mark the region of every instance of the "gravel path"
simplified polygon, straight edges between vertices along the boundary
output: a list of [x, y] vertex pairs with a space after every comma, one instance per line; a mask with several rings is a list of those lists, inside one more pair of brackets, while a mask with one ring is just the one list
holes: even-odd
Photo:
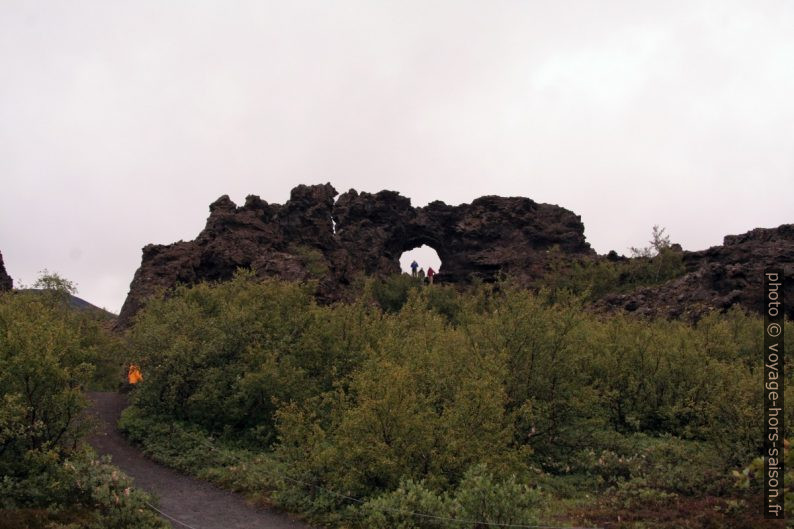
[[107, 392], [95, 392], [87, 394], [91, 404], [89, 411], [99, 418], [100, 426], [96, 434], [89, 438], [89, 442], [100, 454], [112, 456], [112, 462], [133, 478], [136, 487], [154, 494], [159, 500], [158, 508], [176, 529], [311, 529], [309, 525], [290, 518], [284, 514], [261, 508], [256, 508], [246, 503], [242, 496], [223, 490], [208, 483], [182, 474], [172, 469], [160, 465], [147, 458], [137, 449], [128, 444], [115, 427], [121, 412], [126, 406], [126, 399], [123, 395]]

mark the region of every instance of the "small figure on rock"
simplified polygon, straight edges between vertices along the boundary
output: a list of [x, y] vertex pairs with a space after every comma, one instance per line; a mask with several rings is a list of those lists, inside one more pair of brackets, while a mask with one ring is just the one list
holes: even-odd
[[419, 266], [417, 262], [414, 260], [410, 265], [410, 267], [412, 271], [412, 277], [417, 277], [417, 270]]
[[429, 267], [427, 273], [428, 282], [432, 285], [434, 281], [434, 276], [436, 275], [436, 271], [431, 267]]
[[420, 268], [418, 274], [418, 278], [422, 281], [424, 281], [425, 277], [425, 273], [424, 268]]

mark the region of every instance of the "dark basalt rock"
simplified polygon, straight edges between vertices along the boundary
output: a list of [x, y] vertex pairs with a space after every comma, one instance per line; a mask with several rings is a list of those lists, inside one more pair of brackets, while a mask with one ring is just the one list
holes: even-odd
[[[627, 259], [614, 253], [598, 257], [586, 241], [581, 218], [563, 207], [535, 202], [527, 198], [487, 196], [454, 207], [437, 201], [416, 209], [407, 198], [391, 190], [373, 194], [351, 190], [334, 199], [338, 192], [329, 184], [295, 187], [285, 205], [272, 204], [252, 195], [239, 207], [225, 195], [211, 204], [207, 225], [194, 241], [147, 246], [118, 320], [119, 329], [126, 327], [148, 297], [180, 284], [229, 280], [238, 268], [251, 268], [260, 278], [271, 277], [297, 281], [318, 280], [317, 297], [324, 303], [344, 298], [345, 289], [357, 275], [382, 276], [400, 272], [398, 259], [404, 251], [426, 244], [436, 249], [443, 263], [437, 281], [464, 284], [473, 280], [492, 281], [504, 272], [526, 286], [536, 285], [550, 268], [550, 263], [561, 255], [569, 261], [606, 259], [615, 261]], [[614, 311], [621, 310], [647, 316], [699, 318], [707, 310], [725, 310], [737, 303], [753, 311], [762, 311], [763, 270], [770, 267], [785, 268], [785, 296], [794, 300], [794, 224], [771, 229], [756, 229], [744, 234], [725, 237], [724, 244], [699, 252], [682, 252], [687, 274], [662, 285], [642, 288], [627, 294], [608, 296], [595, 303], [594, 310]], [[794, 318], [794, 303], [788, 303], [787, 315]]]
[[7, 291], [13, 289], [13, 282], [11, 277], [7, 273], [4, 264], [3, 260], [2, 253], [0, 253], [0, 291]]
[[565, 253], [585, 255], [594, 253], [584, 238], [584, 227], [578, 215], [556, 205], [539, 204], [527, 198], [482, 197], [469, 204], [450, 206], [437, 201], [420, 208], [412, 208], [408, 199], [393, 192], [383, 191], [375, 195], [351, 191], [340, 196], [334, 210], [340, 242], [367, 274], [386, 274], [399, 272], [398, 259], [404, 251], [426, 244], [436, 250], [443, 264], [443, 280], [451, 282], [465, 282], [477, 277], [490, 282], [501, 271], [526, 280], [537, 279], [543, 272], [547, 250], [556, 245]]
[[[774, 228], [758, 228], [743, 234], [725, 236], [723, 245], [696, 252], [684, 252], [683, 258], [687, 273], [681, 277], [655, 287], [642, 288], [628, 294], [609, 296], [596, 305], [607, 310], [621, 309], [632, 311], [644, 306], [646, 315], [678, 318], [684, 316], [695, 321], [708, 311], [715, 310], [723, 311], [738, 304], [752, 311], [762, 313], [764, 309], [763, 287], [765, 269], [784, 269], [784, 299], [794, 300], [794, 224], [787, 224]], [[786, 313], [789, 318], [794, 318], [794, 303], [787, 303]]]
[[341, 297], [345, 286], [358, 274], [382, 276], [399, 272], [399, 257], [405, 251], [426, 244], [437, 250], [443, 264], [439, 280], [450, 282], [468, 282], [475, 278], [492, 281], [503, 271], [528, 284], [542, 276], [547, 261], [546, 251], [557, 245], [563, 253], [581, 256], [595, 254], [584, 238], [584, 227], [579, 216], [557, 205], [539, 204], [527, 198], [482, 197], [469, 204], [451, 206], [437, 201], [421, 208], [412, 207], [409, 199], [389, 190], [371, 194], [351, 190], [341, 195], [335, 203], [336, 190], [330, 184], [295, 187], [285, 205], [270, 204], [255, 196], [249, 196], [240, 208], [225, 195], [211, 204], [206, 227], [194, 241], [144, 247], [141, 266], [135, 275], [118, 321], [120, 327], [126, 326], [148, 297], [179, 283], [191, 284], [203, 281], [220, 281], [230, 279], [238, 267], [250, 268], [259, 276], [301, 281], [311, 279], [319, 280], [318, 296], [321, 300], [332, 301]]

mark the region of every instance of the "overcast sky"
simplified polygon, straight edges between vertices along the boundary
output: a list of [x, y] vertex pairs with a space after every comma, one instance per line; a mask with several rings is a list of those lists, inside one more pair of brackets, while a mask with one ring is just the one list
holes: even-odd
[[338, 191], [396, 189], [419, 206], [436, 199], [455, 205], [488, 194], [522, 196], [567, 207], [583, 217], [588, 241], [599, 253], [645, 244], [654, 224], [666, 226], [674, 241], [693, 251], [721, 243], [722, 236], [794, 221], [794, 1], [687, 1], [683, 2], [327, 1], [61, 1], [1, 0], [0, 17], [0, 249], [15, 283], [32, 283], [43, 267], [77, 281], [80, 297], [118, 312], [145, 245], [193, 239], [205, 224], [209, 202], [226, 193], [240, 205], [248, 193], [281, 204], [295, 185], [331, 182]]

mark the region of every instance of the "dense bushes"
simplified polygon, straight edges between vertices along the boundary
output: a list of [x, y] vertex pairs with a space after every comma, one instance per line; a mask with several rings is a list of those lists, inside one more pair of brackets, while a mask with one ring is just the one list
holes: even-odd
[[362, 506], [360, 513], [363, 519], [363, 526], [375, 529], [393, 529], [433, 528], [446, 529], [480, 526], [484, 523], [502, 525], [514, 524], [519, 525], [538, 524], [537, 513], [542, 497], [539, 490], [519, 480], [513, 475], [501, 480], [495, 478], [485, 465], [477, 465], [467, 471], [458, 485], [450, 492], [440, 492], [424, 483], [411, 480], [404, 481], [393, 491], [371, 500]]
[[13, 478], [6, 475], [0, 483], [0, 514], [3, 518], [1, 526], [16, 529], [46, 527], [52, 529], [163, 529], [167, 526], [148, 508], [149, 496], [133, 488], [130, 480], [105, 459], [97, 459], [90, 450], [76, 450], [63, 457], [52, 451], [28, 452], [23, 461], [29, 471], [24, 476]]
[[192, 422], [216, 433], [226, 432], [251, 442], [269, 444], [274, 440], [274, 412], [282, 402], [301, 401], [329, 390], [359, 364], [369, 340], [368, 332], [371, 316], [362, 304], [331, 309], [316, 306], [310, 292], [294, 284], [274, 282], [259, 283], [244, 273], [234, 280], [215, 287], [201, 285], [191, 289], [181, 288], [167, 301], [153, 301], [140, 317], [130, 336], [132, 358], [143, 367], [146, 382], [135, 397], [137, 405], [149, 412]]
[[88, 427], [82, 412], [85, 404], [83, 393], [88, 386], [107, 385], [117, 381], [118, 367], [106, 348], [114, 342], [92, 316], [69, 309], [65, 301], [71, 285], [56, 276], [45, 276], [44, 292], [11, 292], [0, 295], [0, 463], [0, 515], [7, 527], [37, 527], [138, 528], [163, 527], [149, 511], [141, 512], [147, 497], [130, 489], [130, 484], [118, 471], [80, 447], [81, 439]]
[[65, 291], [51, 290], [42, 294], [34, 292], [8, 293], [0, 297], [0, 391], [3, 399], [2, 426], [0, 442], [0, 469], [5, 476], [16, 476], [25, 471], [23, 459], [28, 452], [54, 450], [60, 455], [81, 436], [84, 424], [79, 415], [84, 403], [83, 391], [91, 382], [100, 352], [98, 348], [102, 340], [95, 327], [61, 303]]
[[[309, 292], [294, 283], [258, 282], [244, 272], [228, 283], [179, 289], [166, 300], [153, 300], [139, 317], [130, 335], [131, 352], [144, 369], [145, 382], [133, 393], [136, 409], [128, 412], [124, 427], [155, 456], [250, 492], [266, 488], [272, 501], [330, 523], [364, 527], [444, 527], [440, 520], [400, 514], [404, 509], [460, 519], [507, 519], [524, 523], [543, 517], [543, 505], [557, 500], [540, 492], [539, 484], [560, 492], [577, 479], [573, 494], [608, 494], [628, 504], [645, 499], [663, 504], [681, 496], [733, 494], [728, 483], [731, 469], [760, 453], [761, 384], [754, 354], [761, 348], [759, 318], [738, 311], [707, 316], [694, 327], [680, 322], [642, 320], [626, 316], [600, 318], [587, 312], [581, 298], [561, 290], [532, 294], [503, 283], [494, 288], [482, 285], [463, 295], [439, 285], [422, 288], [404, 277], [369, 287], [357, 302], [329, 307], [316, 305]], [[170, 440], [195, 445], [197, 438], [234, 452], [236, 475], [247, 475], [241, 468], [258, 468], [268, 479], [224, 477], [220, 460], [202, 466], [201, 457], [179, 462], [179, 446], [164, 447]], [[475, 512], [468, 502], [486, 489], [514, 500], [480, 500], [497, 510]], [[170, 423], [172, 433], [175, 418], [188, 435], [154, 436], [142, 433]]]

